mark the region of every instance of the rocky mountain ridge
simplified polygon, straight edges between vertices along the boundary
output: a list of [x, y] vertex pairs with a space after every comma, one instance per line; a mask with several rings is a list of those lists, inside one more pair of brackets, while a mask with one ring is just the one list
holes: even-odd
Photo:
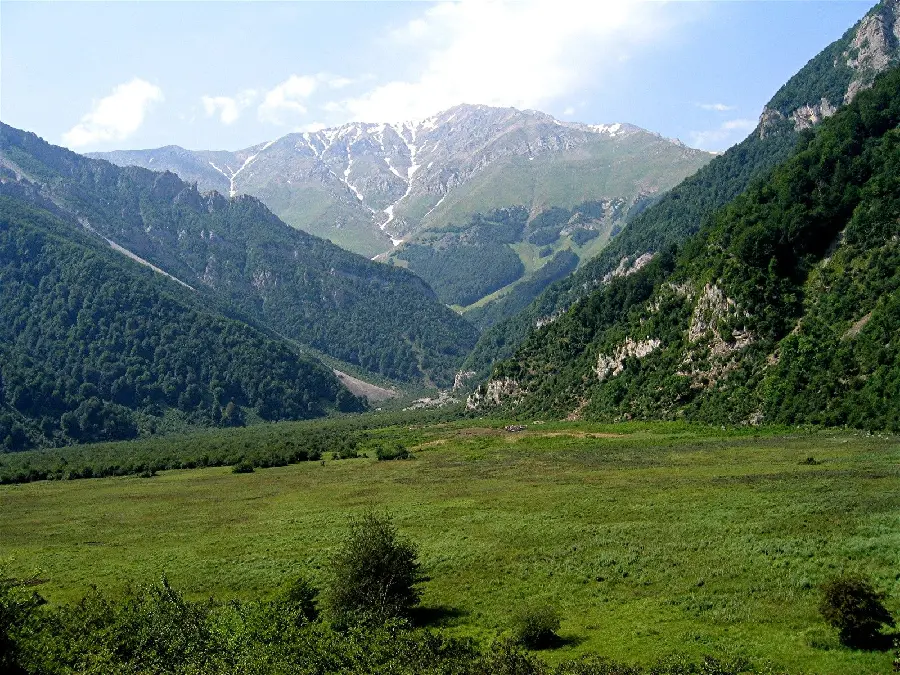
[[623, 197], [629, 201], [659, 192], [700, 167], [713, 156], [629, 124], [590, 125], [560, 121], [542, 112], [461, 104], [421, 121], [398, 124], [348, 123], [336, 128], [291, 134], [235, 152], [186, 150], [173, 145], [157, 149], [90, 154], [117, 164], [172, 171], [204, 190], [213, 189], [233, 196], [240, 193], [255, 195], [290, 225], [327, 238], [354, 251], [370, 255], [385, 252], [424, 229], [458, 221], [475, 212], [521, 205], [534, 211], [549, 206], [570, 207], [587, 199]]

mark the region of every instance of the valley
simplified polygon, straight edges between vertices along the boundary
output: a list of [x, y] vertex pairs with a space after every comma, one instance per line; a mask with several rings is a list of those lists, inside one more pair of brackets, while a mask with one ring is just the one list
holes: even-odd
[[[229, 42], [211, 38], [244, 4], [228, 3], [198, 18], [188, 3], [162, 32], [149, 18], [173, 14], [166, 2], [90, 8], [136, 41], [132, 18], [150, 35], [178, 34], [182, 15], [192, 32], [152, 62], [120, 49], [123, 69], [143, 64], [70, 127], [69, 83], [21, 88], [18, 58], [35, 82], [60, 69], [39, 61], [65, 42], [73, 87], [109, 68], [66, 37], [82, 23], [55, 6], [4, 6], [4, 25], [28, 26], [35, 11], [60, 31], [4, 56], [4, 120], [0, 125], [0, 671], [5, 674], [618, 675], [880, 674], [900, 669], [900, 2], [882, 0], [833, 31], [822, 28], [844, 5], [820, 5], [804, 26], [789, 19], [813, 11], [807, 3], [725, 3], [604, 6], [602, 22], [564, 16], [566, 7], [524, 3], [359, 3], [263, 3], [253, 8], [271, 24], [227, 71], [177, 87], [200, 70], [210, 45], [244, 45], [257, 15], [243, 14]], [[772, 23], [792, 35], [748, 60], [747, 26]], [[706, 151], [627, 122], [583, 124], [607, 108], [611, 119], [654, 120]], [[6, 118], [33, 90], [58, 103]], [[275, 57], [281, 32], [305, 74]], [[341, 34], [315, 25], [324, 15], [341, 18]], [[416, 56], [398, 68], [389, 46]], [[678, 76], [658, 55], [680, 54]], [[481, 20], [480, 11], [517, 20]]]
[[[696, 662], [705, 655], [746, 658], [762, 673], [769, 663], [775, 672], [880, 673], [890, 670], [891, 653], [843, 650], [817, 613], [818, 585], [837, 569], [865, 569], [893, 599], [897, 596], [900, 443], [897, 438], [844, 432], [767, 428], [722, 431], [700, 425], [635, 423], [610, 425], [528, 421], [524, 432], [506, 433], [504, 420], [434, 422], [421, 418], [397, 424], [375, 417], [362, 428], [344, 425], [367, 458], [309, 462], [234, 475], [229, 467], [166, 471], [152, 478], [124, 477], [0, 486], [0, 547], [12, 560], [10, 574], [42, 580], [34, 589], [54, 603], [74, 602], [96, 584], [109, 593], [165, 577], [192, 599], [268, 598], [291, 577], [302, 574], [320, 586], [327, 576], [327, 560], [342, 536], [348, 517], [372, 505], [393, 515], [400, 531], [419, 545], [426, 576], [422, 600], [448, 635], [475, 637], [485, 644], [508, 631], [512, 614], [530, 598], [549, 602], [561, 612], [563, 646], [542, 656], [555, 662], [597, 652], [617, 661], [646, 664], [677, 652]], [[242, 439], [255, 448], [302, 437], [322, 422], [278, 424], [277, 431], [247, 430]], [[413, 460], [376, 462], [372, 447], [396, 443], [411, 449]], [[191, 443], [190, 437], [158, 444]]]

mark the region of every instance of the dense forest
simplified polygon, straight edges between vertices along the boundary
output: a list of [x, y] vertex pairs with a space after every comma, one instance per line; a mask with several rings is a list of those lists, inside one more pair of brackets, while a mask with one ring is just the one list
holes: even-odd
[[817, 130], [800, 135], [794, 155], [708, 219], [700, 233], [685, 244], [680, 252], [671, 246], [635, 275], [616, 278], [530, 337], [512, 359], [498, 365], [493, 377], [516, 382], [515, 409], [529, 415], [547, 411], [601, 418], [686, 416], [711, 422], [767, 421], [900, 429], [900, 245], [900, 68], [880, 76], [872, 90], [865, 91]]
[[285, 336], [337, 358], [395, 379], [448, 384], [477, 337], [474, 327], [440, 303], [427, 285], [406, 270], [378, 264], [283, 224], [255, 198], [239, 197], [230, 200], [214, 192], [203, 194], [171, 173], [158, 173], [135, 167], [122, 168], [47, 144], [34, 135], [3, 125], [0, 129], [0, 155], [5, 165], [2, 195], [54, 210], [74, 228], [91, 230], [188, 284], [211, 292], [241, 316], [263, 323]]
[[32, 208], [7, 197], [0, 197], [0, 282], [4, 298], [0, 312], [0, 448], [8, 452], [38, 445], [121, 439], [156, 430], [167, 411], [177, 411], [185, 423], [230, 426], [242, 424], [247, 415], [264, 420], [297, 419], [320, 416], [332, 410], [361, 410], [363, 403], [346, 390], [329, 370], [283, 341], [213, 311], [199, 295], [98, 244], [96, 238], [78, 233], [47, 211]]
[[449, 226], [430, 233], [423, 243], [405, 244], [396, 256], [408, 262], [408, 268], [432, 286], [441, 301], [448, 304], [466, 306], [520, 278], [525, 270], [517, 253], [507, 245], [520, 241], [528, 218], [528, 212], [522, 207], [496, 210], [485, 215], [475, 213], [464, 226]]
[[[839, 107], [851, 82], [857, 79], [864, 84], [870, 82], [876, 73], [872, 70], [854, 70], [845, 64], [852, 56], [851, 44], [863, 20], [813, 59], [777, 91], [765, 108], [776, 114], [766, 115], [758, 128], [742, 142], [734, 146], [686, 179], [647, 208], [633, 215], [622, 230], [598, 256], [584, 264], [577, 272], [551, 285], [527, 308], [485, 331], [463, 367], [486, 378], [494, 362], [510, 357], [536, 324], [562, 312], [603, 282], [604, 277], [614, 271], [623, 259], [632, 260], [647, 252], [659, 252], [674, 244], [682, 243], [708, 222], [713, 212], [727, 203], [792, 153], [802, 135], [789, 116], [800, 107], [820, 105], [822, 97]], [[872, 17], [897, 11], [882, 1], [867, 15]], [[890, 62], [900, 61], [900, 50], [895, 42], [891, 48]]]
[[[552, 283], [565, 277], [577, 269], [580, 261], [578, 250], [604, 233], [618, 232], [629, 215], [644, 208], [651, 198], [642, 198], [626, 210], [623, 199], [586, 201], [571, 208], [551, 207], [532, 215], [522, 206], [494, 210], [485, 214], [475, 213], [464, 223], [430, 230], [398, 248], [392, 255], [431, 285], [440, 300], [450, 305], [469, 306], [503, 288], [498, 297], [465, 310], [464, 317], [482, 330], [520, 312]], [[523, 244], [542, 247], [537, 259], [551, 258], [535, 270], [528, 273], [515, 246]]]

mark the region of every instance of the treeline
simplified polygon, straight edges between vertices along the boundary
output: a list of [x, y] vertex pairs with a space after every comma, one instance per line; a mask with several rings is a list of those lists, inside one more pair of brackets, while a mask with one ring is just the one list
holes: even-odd
[[348, 392], [330, 371], [314, 360], [301, 356], [283, 340], [273, 339], [247, 325], [206, 310], [201, 298], [99, 245], [92, 238], [68, 231], [67, 225], [48, 212], [30, 208], [8, 197], [0, 197], [0, 285], [3, 295], [0, 318], [0, 448], [6, 452], [34, 446], [134, 438], [145, 424], [169, 410], [179, 410], [187, 423], [209, 426], [237, 426], [249, 415], [268, 421], [317, 417], [334, 410], [362, 410], [363, 402]]
[[[406, 454], [397, 449], [399, 445], [404, 447], [419, 438], [417, 428], [459, 419], [465, 414], [462, 405], [439, 409], [332, 417], [319, 420], [256, 425], [243, 428], [209, 429], [187, 434], [169, 434], [123, 442], [87, 444], [0, 454], [0, 484], [22, 483], [43, 480], [65, 480], [133, 475], [151, 476], [158, 471], [235, 465], [243, 463], [251, 468], [265, 468], [335, 457], [351, 457], [364, 454], [385, 459]], [[402, 428], [402, 434], [385, 431], [392, 427]]]
[[[821, 125], [817, 134], [803, 133], [796, 154], [712, 217], [702, 231], [679, 252], [668, 248], [639, 273], [612, 281], [529, 338], [513, 360], [499, 364], [494, 375], [514, 378], [528, 394], [518, 410], [568, 412], [578, 406], [583, 415], [596, 418], [685, 416], [708, 422], [740, 422], [757, 418], [776, 423], [809, 423], [900, 430], [900, 188], [900, 69], [883, 74], [871, 90], [861, 92], [853, 102]], [[618, 370], [599, 372], [598, 355], [620, 359]], [[645, 354], [621, 351], [628, 340], [645, 342]]]

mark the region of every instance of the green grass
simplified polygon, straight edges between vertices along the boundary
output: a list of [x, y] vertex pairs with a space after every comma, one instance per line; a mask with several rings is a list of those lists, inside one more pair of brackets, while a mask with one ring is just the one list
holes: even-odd
[[[47, 581], [35, 588], [55, 603], [75, 600], [93, 583], [115, 590], [165, 575], [193, 597], [267, 597], [291, 575], [303, 572], [321, 581], [328, 556], [345, 532], [348, 516], [372, 505], [392, 513], [401, 531], [419, 544], [425, 571], [424, 600], [450, 632], [489, 639], [508, 628], [512, 616], [524, 605], [544, 601], [560, 609], [565, 646], [548, 655], [552, 660], [592, 651], [630, 662], [648, 662], [668, 653], [742, 655], [802, 673], [874, 673], [890, 671], [891, 655], [844, 650], [817, 614], [818, 585], [835, 572], [858, 571], [873, 578], [896, 615], [900, 607], [900, 440], [844, 432], [723, 431], [678, 424], [589, 425], [582, 423], [531, 424], [524, 433], [506, 433], [493, 421], [429, 426], [401, 426], [369, 432], [374, 440], [399, 441], [415, 449], [415, 460], [386, 462], [365, 459], [306, 463], [235, 476], [229, 468], [166, 472], [152, 479], [122, 478], [37, 483], [0, 488], [0, 555], [12, 558], [11, 573]], [[800, 464], [811, 455], [821, 464]]]

